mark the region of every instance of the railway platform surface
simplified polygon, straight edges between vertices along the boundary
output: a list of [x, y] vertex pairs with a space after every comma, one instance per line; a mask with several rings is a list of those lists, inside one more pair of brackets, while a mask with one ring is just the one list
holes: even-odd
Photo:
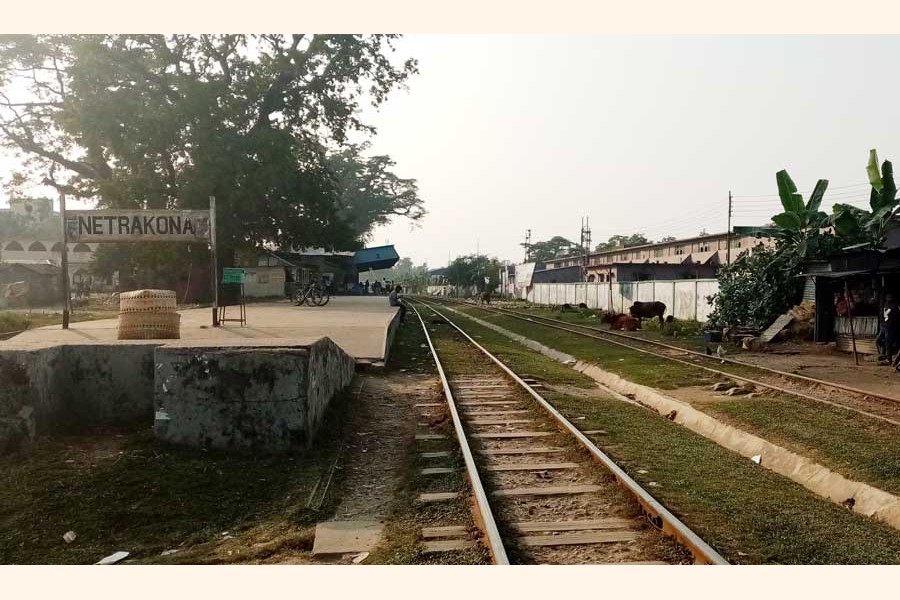
[[[383, 363], [391, 331], [391, 326], [398, 309], [390, 306], [386, 296], [335, 296], [323, 307], [295, 306], [288, 301], [247, 304], [247, 326], [234, 322], [227, 322], [216, 328], [211, 326], [211, 308], [199, 308], [180, 311], [181, 319], [181, 340], [206, 345], [257, 345], [264, 342], [268, 345], [297, 345], [328, 337], [360, 363]], [[91, 321], [73, 322], [68, 330], [63, 330], [58, 324], [26, 331], [6, 341], [0, 341], [0, 350], [35, 346], [60, 345], [101, 344], [108, 345], [141, 343], [136, 340], [117, 340], [117, 318]], [[236, 318], [239, 307], [229, 306], [226, 310], [226, 318]], [[146, 340], [158, 344], [160, 340]]]

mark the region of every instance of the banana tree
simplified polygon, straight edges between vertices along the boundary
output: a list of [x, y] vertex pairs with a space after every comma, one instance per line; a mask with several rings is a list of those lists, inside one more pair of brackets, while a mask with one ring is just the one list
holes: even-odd
[[780, 254], [789, 254], [791, 259], [787, 262], [794, 264], [819, 252], [821, 239], [820, 230], [828, 224], [828, 215], [819, 209], [828, 185], [828, 180], [819, 179], [808, 201], [804, 203], [803, 199], [786, 170], [781, 170], [776, 175], [778, 190], [783, 209], [781, 213], [774, 215], [771, 220], [776, 226], [775, 236], [778, 242]]
[[871, 187], [870, 198], [870, 211], [846, 204], [834, 204], [831, 220], [838, 234], [861, 243], [867, 243], [874, 248], [882, 247], [890, 227], [897, 222], [899, 203], [897, 197], [897, 188], [894, 181], [892, 163], [887, 160], [883, 162], [879, 172], [877, 152], [874, 148], [870, 152], [866, 170]]

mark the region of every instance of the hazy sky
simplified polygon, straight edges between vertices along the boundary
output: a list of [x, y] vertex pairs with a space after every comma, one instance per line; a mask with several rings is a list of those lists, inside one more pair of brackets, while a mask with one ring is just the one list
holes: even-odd
[[429, 212], [417, 228], [402, 220], [376, 230], [371, 244], [394, 243], [400, 254], [434, 267], [445, 265], [447, 258], [480, 250], [503, 259], [521, 260], [524, 230], [531, 228], [534, 242], [559, 234], [578, 241], [581, 216], [589, 217], [595, 243], [617, 233], [643, 232], [651, 239], [725, 231], [729, 188], [735, 193], [735, 224], [760, 224], [778, 210], [774, 172], [786, 167], [805, 196], [821, 176], [832, 182], [825, 202], [867, 199], [865, 165], [869, 148], [878, 148], [881, 158], [900, 159], [900, 86], [894, 67], [900, 54], [900, 36], [781, 37], [763, 36], [734, 37], [432, 35], [407, 37], [397, 45], [400, 52], [420, 60], [420, 74], [411, 79], [408, 91], [395, 92], [381, 109], [366, 116], [379, 130], [372, 150], [393, 156], [400, 176], [417, 178]]

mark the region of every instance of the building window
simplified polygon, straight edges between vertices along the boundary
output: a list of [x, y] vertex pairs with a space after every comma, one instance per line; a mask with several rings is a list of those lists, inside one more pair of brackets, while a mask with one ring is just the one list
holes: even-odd
[[653, 250], [654, 254], [654, 257], [659, 257], [663, 256], [664, 249], [662, 248], [657, 248]]
[[46, 247], [39, 241], [35, 241], [28, 247], [28, 251], [33, 252], [46, 252]]
[[595, 282], [596, 278], [596, 276], [592, 274], [590, 276], [589, 274], [587, 281], [590, 282]]
[[13, 242], [8, 243], [6, 247], [5, 248], [6, 251], [23, 251], [23, 248], [21, 244], [16, 241], [11, 241]]
[[709, 243], [707, 242], [702, 242], [698, 244], [698, 251], [701, 252], [708, 252], [709, 250]]
[[63, 245], [62, 242], [57, 242], [52, 246], [51, 251], [51, 252], [55, 252], [62, 253], [63, 249]]
[[91, 251], [90, 247], [86, 244], [82, 243], [79, 243], [74, 246], [73, 251], [74, 252], [91, 252]]
[[685, 252], [685, 247], [683, 246], [679, 246], [675, 248], [675, 255], [683, 255]]
[[257, 283], [260, 284], [268, 284], [270, 280], [269, 274], [267, 273], [266, 273], [261, 272], [257, 273]]

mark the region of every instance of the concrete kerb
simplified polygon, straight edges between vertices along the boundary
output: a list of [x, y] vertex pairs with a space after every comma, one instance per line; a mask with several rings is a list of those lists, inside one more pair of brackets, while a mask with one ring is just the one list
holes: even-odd
[[630, 397], [642, 405], [652, 408], [661, 415], [669, 415], [675, 410], [673, 421], [747, 458], [761, 456], [761, 466], [788, 478], [820, 496], [840, 505], [853, 498], [853, 511], [879, 520], [900, 530], [900, 497], [865, 483], [848, 479], [820, 464], [759, 437], [722, 422], [683, 402], [667, 396], [652, 388], [628, 381], [595, 365], [576, 358], [494, 324], [445, 306], [444, 308], [471, 320], [579, 371], [592, 379], [618, 399], [628, 401]]
[[[99, 343], [77, 344], [31, 343], [0, 349], [0, 452], [13, 451], [38, 435], [79, 432], [96, 425], [125, 425], [145, 420], [149, 424], [154, 422], [154, 389], [158, 362], [155, 357], [162, 347], [191, 347], [195, 353], [212, 350], [212, 346], [182, 341], [137, 341], [133, 343]], [[284, 345], [284, 340], [258, 340], [215, 344], [216, 348], [243, 348], [253, 350], [261, 347], [304, 348], [303, 368], [312, 372], [296, 395], [304, 404], [303, 438], [309, 441], [321, 424], [331, 396], [348, 384], [355, 371], [354, 360], [329, 339], [321, 338], [308, 343]]]
[[390, 349], [391, 349], [400, 323], [400, 310], [397, 309], [387, 327], [386, 332], [385, 345], [383, 355], [383, 366], [387, 366], [388, 362]]

